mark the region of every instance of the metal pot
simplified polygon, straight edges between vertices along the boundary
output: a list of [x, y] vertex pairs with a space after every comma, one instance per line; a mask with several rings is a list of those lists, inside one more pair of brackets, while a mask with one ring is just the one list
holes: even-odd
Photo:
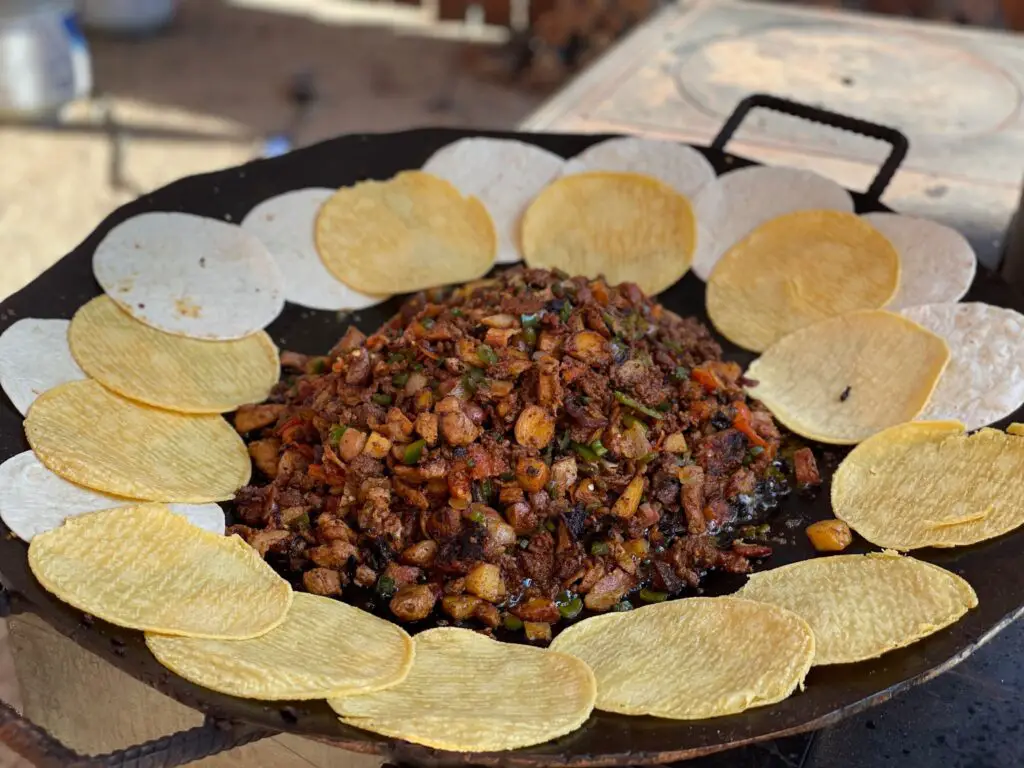
[[73, 100], [87, 95], [91, 90], [91, 65], [87, 46], [78, 26], [72, 3], [59, 0], [0, 0], [0, 119], [39, 120], [55, 116], [64, 105]]

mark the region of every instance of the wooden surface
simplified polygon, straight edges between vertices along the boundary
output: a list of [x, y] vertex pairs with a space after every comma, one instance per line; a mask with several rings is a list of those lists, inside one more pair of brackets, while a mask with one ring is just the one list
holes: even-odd
[[[1024, 166], [1024, 121], [1019, 110], [1024, 82], [1024, 39], [1015, 35], [832, 10], [729, 1], [695, 0], [670, 6], [650, 20], [520, 125], [529, 130], [640, 133], [706, 145], [739, 100], [753, 92], [771, 93], [896, 127], [908, 135], [912, 144], [909, 157], [882, 200], [900, 212], [936, 218], [954, 226], [970, 237], [983, 261], [992, 263], [998, 255], [995, 243], [1015, 210]], [[742, 128], [728, 149], [763, 162], [809, 168], [855, 189], [865, 188], [887, 149], [868, 139], [760, 111]]]

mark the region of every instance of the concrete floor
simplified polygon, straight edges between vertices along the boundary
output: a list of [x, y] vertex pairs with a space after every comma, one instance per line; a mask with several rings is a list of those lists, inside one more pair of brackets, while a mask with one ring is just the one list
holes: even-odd
[[[111, 146], [102, 131], [52, 131], [34, 127], [0, 126], [0, 299], [24, 285], [81, 241], [108, 212], [137, 195], [183, 176], [237, 164], [256, 156], [261, 138], [286, 126], [291, 113], [283, 92], [296, 73], [311, 72], [320, 98], [297, 139], [307, 143], [354, 131], [385, 131], [432, 125], [500, 128], [513, 126], [537, 105], [541, 97], [482, 82], [464, 73], [465, 43], [443, 37], [453, 30], [428, 23], [416, 8], [337, 0], [186, 0], [173, 28], [159, 37], [138, 42], [91, 38], [95, 88], [112, 97], [117, 122], [127, 128], [126, 189], [113, 189], [106, 178]], [[214, 137], [189, 141], [131, 137], [132, 127], [200, 131]], [[88, 104], [68, 110], [73, 116], [87, 117]]]

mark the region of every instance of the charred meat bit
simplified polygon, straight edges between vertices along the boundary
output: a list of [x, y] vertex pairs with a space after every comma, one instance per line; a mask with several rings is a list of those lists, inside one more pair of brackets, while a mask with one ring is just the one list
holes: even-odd
[[[747, 572], [751, 558], [768, 557], [771, 548], [727, 535], [737, 518], [748, 524], [760, 493], [776, 493], [786, 482], [776, 458], [782, 436], [772, 417], [759, 403], [746, 399], [740, 366], [724, 360], [706, 327], [659, 307], [630, 283], [618, 286], [521, 266], [462, 287], [430, 290], [411, 298], [394, 318], [369, 337], [352, 326], [326, 356], [282, 353], [289, 374], [265, 404], [243, 406], [234, 417], [259, 473], [235, 498], [236, 531], [290, 581], [315, 594], [344, 597], [349, 585], [376, 592], [398, 621], [423, 621], [436, 614], [491, 631], [502, 623], [541, 643], [550, 638], [553, 627], [585, 610], [598, 613], [695, 588], [708, 570]], [[797, 482], [808, 486], [820, 482], [812, 453], [800, 450], [791, 459]], [[724, 532], [725, 550], [707, 534]]]
[[802, 447], [793, 453], [793, 460], [795, 477], [798, 487], [805, 488], [820, 485], [821, 480], [816, 461], [810, 448], [806, 447]]

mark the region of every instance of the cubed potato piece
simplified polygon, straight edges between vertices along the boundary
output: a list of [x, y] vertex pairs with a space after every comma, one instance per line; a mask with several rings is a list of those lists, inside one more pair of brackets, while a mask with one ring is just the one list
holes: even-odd
[[517, 420], [514, 430], [517, 442], [525, 447], [541, 450], [549, 444], [554, 437], [555, 427], [555, 419], [542, 408], [536, 405], [531, 405], [524, 409]]
[[390, 450], [391, 446], [391, 441], [383, 435], [377, 432], [372, 432], [367, 439], [362, 451], [362, 453], [376, 459], [384, 459]]
[[488, 563], [478, 563], [466, 576], [466, 590], [472, 594], [493, 603], [500, 602], [505, 596], [505, 587], [499, 566]]
[[367, 434], [356, 429], [350, 428], [344, 432], [339, 442], [337, 453], [339, 457], [344, 461], [350, 461], [360, 454], [363, 450], [367, 442]]
[[638, 508], [643, 494], [644, 484], [643, 476], [638, 474], [630, 482], [624, 491], [614, 504], [611, 511], [614, 516], [625, 519], [630, 518], [635, 514]]

